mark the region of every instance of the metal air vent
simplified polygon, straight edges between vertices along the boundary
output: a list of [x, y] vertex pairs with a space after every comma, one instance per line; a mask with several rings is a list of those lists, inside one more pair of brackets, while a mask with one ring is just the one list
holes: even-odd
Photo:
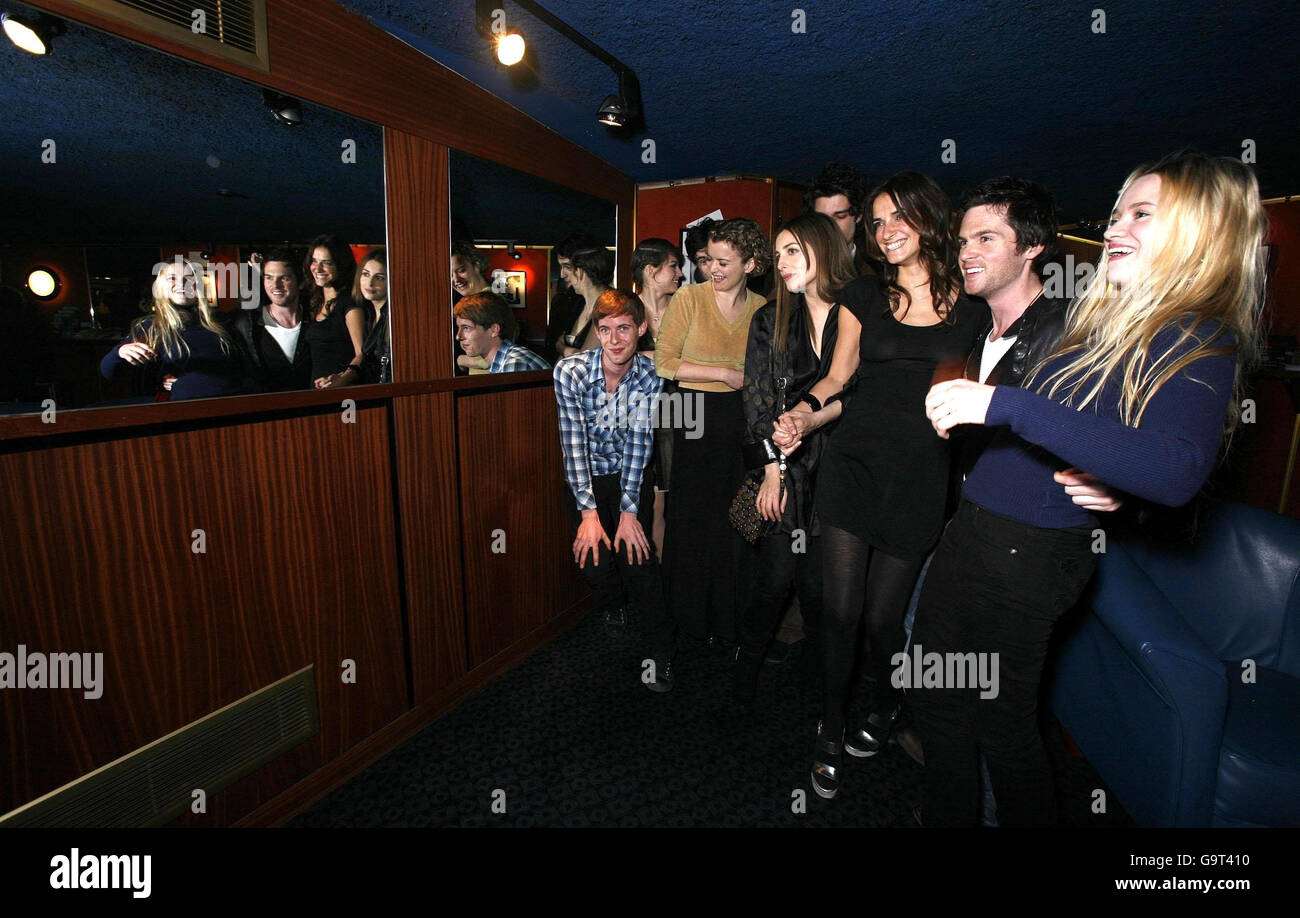
[[266, 29], [266, 0], [71, 0], [76, 4], [117, 20], [146, 30], [153, 34], [262, 71], [269, 71]]

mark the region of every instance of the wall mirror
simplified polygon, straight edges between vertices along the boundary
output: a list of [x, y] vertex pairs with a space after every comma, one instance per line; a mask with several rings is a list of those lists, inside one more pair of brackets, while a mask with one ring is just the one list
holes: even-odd
[[[463, 297], [486, 291], [495, 292], [510, 308], [504, 323], [491, 323], [496, 314], [475, 309], [476, 323], [470, 318], [452, 316], [457, 374], [539, 369], [540, 363], [531, 359], [502, 360], [498, 342], [508, 340], [527, 349], [550, 365], [584, 302], [557, 260], [555, 248], [567, 239], [585, 239], [607, 252], [611, 271], [615, 257], [617, 206], [613, 203], [453, 149], [450, 159], [452, 310]], [[499, 328], [494, 338], [491, 325]]]
[[[0, 212], [0, 414], [39, 412], [52, 402], [61, 410], [313, 387], [332, 376], [331, 386], [391, 379], [384, 288], [387, 272], [373, 259], [363, 277], [363, 310], [324, 308], [325, 323], [311, 319], [313, 285], [353, 297], [347, 264], [386, 245], [382, 128], [376, 125], [301, 101], [70, 21], [45, 56], [33, 55], [0, 38], [0, 101], [8, 117], [0, 142], [4, 207]], [[339, 372], [354, 354], [337, 352], [352, 336], [346, 313], [364, 315], [373, 379]], [[259, 256], [285, 249], [300, 271], [311, 256], [313, 239], [327, 234], [341, 241], [297, 283], [285, 266], [261, 265]], [[299, 326], [267, 318], [287, 316], [302, 294]], [[123, 356], [119, 346], [134, 336], [146, 348]], [[142, 328], [136, 321], [148, 314], [168, 329]], [[208, 303], [212, 322], [204, 321], [200, 301]], [[11, 3], [10, 12], [36, 12]], [[166, 307], [153, 302], [161, 288]]]

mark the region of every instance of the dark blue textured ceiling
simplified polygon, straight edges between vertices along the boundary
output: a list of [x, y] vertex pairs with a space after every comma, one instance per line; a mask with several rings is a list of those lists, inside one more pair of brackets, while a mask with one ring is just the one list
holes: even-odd
[[[493, 63], [474, 25], [474, 0], [342, 0], [344, 6], [366, 16], [643, 182], [741, 171], [803, 181], [831, 157], [856, 164], [875, 180], [902, 167], [927, 171], [953, 192], [990, 175], [1011, 173], [1039, 179], [1055, 190], [1067, 219], [1104, 217], [1124, 176], [1137, 163], [1185, 145], [1220, 154], [1241, 155], [1244, 140], [1254, 140], [1258, 173], [1266, 196], [1300, 193], [1300, 136], [1295, 93], [1300, 80], [1300, 6], [1293, 0], [1246, 2], [1001, 0], [772, 2], [623, 0], [542, 0], [543, 5], [637, 71], [643, 91], [647, 124], [643, 136], [616, 141], [594, 122], [595, 108], [616, 87], [611, 71], [506, 0], [501, 2], [509, 26], [525, 32], [537, 64], [533, 85], [520, 88]], [[655, 140], [656, 162], [642, 162], [643, 138]], [[956, 163], [941, 162], [944, 140], [956, 142]], [[792, 31], [796, 8], [805, 11], [806, 33]], [[1105, 32], [1094, 32], [1096, 8], [1105, 10]]]
[[[263, 103], [260, 87], [70, 22], [67, 33], [55, 39], [49, 56], [32, 56], [0, 38], [0, 106], [5, 122], [0, 134], [1, 243], [234, 243], [304, 241], [322, 232], [334, 232], [362, 244], [383, 241], [385, 232], [382, 132], [378, 126], [307, 104], [303, 124], [292, 128], [276, 123]], [[355, 162], [344, 162], [344, 140], [356, 141]], [[45, 162], [46, 141], [53, 141], [54, 162]], [[24, 10], [19, 4], [0, 1], [0, 10]]]

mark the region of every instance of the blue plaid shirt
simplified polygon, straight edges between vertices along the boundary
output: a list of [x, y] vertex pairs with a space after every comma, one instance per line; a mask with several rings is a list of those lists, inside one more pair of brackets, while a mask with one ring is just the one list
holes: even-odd
[[502, 339], [489, 369], [489, 373], [518, 372], [533, 370], [550, 369], [551, 365], [541, 357], [527, 348], [515, 344], [507, 339]]
[[597, 508], [592, 487], [592, 476], [621, 473], [620, 511], [637, 514], [642, 479], [653, 449], [652, 411], [664, 383], [655, 371], [653, 360], [644, 354], [637, 354], [613, 393], [607, 393], [600, 347], [560, 359], [554, 370], [560, 437], [566, 477], [580, 511]]

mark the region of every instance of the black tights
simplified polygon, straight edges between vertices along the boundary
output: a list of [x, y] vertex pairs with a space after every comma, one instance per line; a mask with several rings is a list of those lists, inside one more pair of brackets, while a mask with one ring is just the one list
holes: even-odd
[[850, 678], [856, 657], [858, 629], [865, 610], [872, 672], [876, 680], [868, 713], [889, 714], [901, 699], [901, 692], [891, 686], [892, 656], [905, 650], [904, 614], [923, 559], [905, 560], [887, 554], [845, 530], [823, 525], [822, 540], [824, 583], [823, 625], [824, 681], [823, 719], [828, 731], [843, 729]]

